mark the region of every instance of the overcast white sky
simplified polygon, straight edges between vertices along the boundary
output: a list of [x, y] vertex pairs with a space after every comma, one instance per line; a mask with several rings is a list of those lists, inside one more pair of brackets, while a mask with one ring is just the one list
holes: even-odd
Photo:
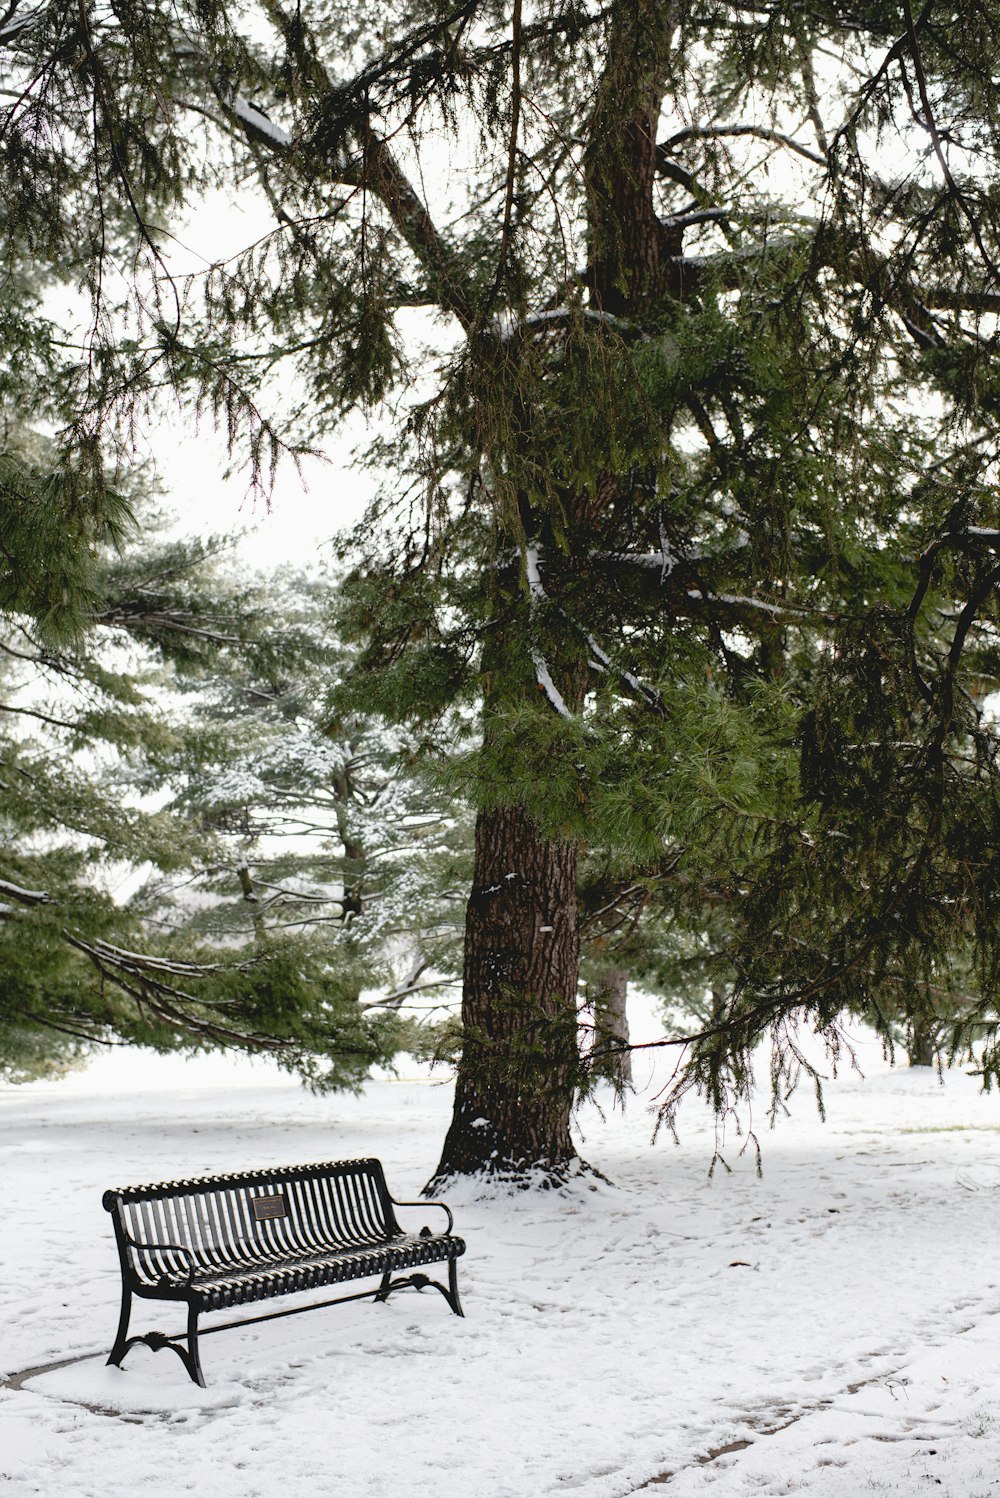
[[225, 475], [227, 461], [224, 436], [207, 423], [199, 433], [190, 418], [179, 414], [166, 417], [150, 432], [149, 451], [157, 466], [168, 507], [176, 513], [178, 533], [201, 536], [246, 532], [239, 551], [253, 569], [264, 569], [287, 562], [305, 563], [321, 554], [335, 532], [358, 521], [374, 485], [373, 478], [350, 468], [351, 452], [364, 435], [364, 422], [358, 419], [345, 428], [342, 438], [331, 443], [326, 461], [310, 460], [299, 475], [290, 461], [283, 463], [269, 508], [247, 494], [246, 474]]
[[[346, 424], [342, 436], [327, 444], [325, 459], [307, 461], [300, 475], [291, 461], [282, 462], [269, 506], [248, 494], [247, 474], [237, 471], [226, 477], [230, 465], [224, 436], [207, 417], [198, 428], [190, 413], [166, 410], [162, 420], [149, 431], [148, 451], [155, 464], [169, 507], [176, 511], [178, 531], [198, 535], [247, 533], [239, 549], [251, 567], [265, 568], [287, 562], [304, 563], [317, 556], [335, 532], [359, 519], [373, 488], [373, 479], [350, 468], [352, 451], [365, 440], [365, 421], [359, 417]], [[181, 276], [208, 268], [210, 261], [236, 254], [274, 229], [273, 214], [251, 196], [228, 198], [215, 192], [191, 214], [188, 222], [179, 230], [168, 258], [171, 270]]]

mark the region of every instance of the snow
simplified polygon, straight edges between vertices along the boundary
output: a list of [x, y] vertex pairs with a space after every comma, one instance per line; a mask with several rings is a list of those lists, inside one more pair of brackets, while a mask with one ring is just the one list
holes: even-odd
[[725, 593], [707, 593], [699, 588], [687, 589], [688, 596], [695, 599], [741, 607], [747, 607], [779, 617], [786, 615], [794, 611], [803, 612], [800, 605], [797, 610], [795, 605], [773, 603], [755, 597]]
[[7, 895], [21, 903], [33, 904], [50, 902], [51, 896], [46, 892], [26, 888], [7, 880], [0, 879], [0, 894]]
[[[61, 1082], [0, 1088], [4, 1151], [0, 1222], [2, 1338], [0, 1385], [0, 1489], [7, 1498], [103, 1498], [109, 1486], [164, 1497], [209, 1492], [216, 1498], [423, 1498], [537, 1498], [566, 1491], [578, 1498], [668, 1494], [673, 1498], [856, 1498], [868, 1494], [981, 1498], [997, 1493], [1000, 1450], [1000, 1107], [964, 1072], [888, 1071], [875, 1044], [861, 1039], [864, 1080], [851, 1073], [828, 1085], [825, 1125], [807, 1095], [792, 1099], [792, 1116], [763, 1137], [763, 1179], [735, 1136], [723, 1148], [732, 1172], [706, 1173], [716, 1134], [708, 1110], [685, 1103], [679, 1144], [649, 1142], [661, 1052], [637, 1053], [640, 1092], [621, 1114], [608, 1096], [578, 1119], [581, 1153], [614, 1184], [581, 1176], [567, 1192], [446, 1193], [469, 1250], [458, 1266], [466, 1319], [454, 1318], [437, 1292], [402, 1292], [383, 1307], [359, 1302], [208, 1338], [202, 1351], [209, 1388], [196, 1389], [173, 1354], [135, 1348], [122, 1371], [103, 1366], [118, 1315], [118, 1263], [101, 1195], [107, 1186], [263, 1165], [378, 1154], [396, 1197], [413, 1200], [434, 1168], [451, 1107], [447, 1077], [416, 1067], [374, 1079], [361, 1097], [314, 1098], [268, 1063], [115, 1052]], [[19, 1379], [25, 1370], [70, 1358], [65, 1366]], [[161, 1307], [143, 1325], [166, 1327]]]
[[532, 649], [531, 656], [535, 669], [538, 685], [544, 692], [550, 704], [562, 718], [571, 720], [573, 716], [554, 681], [545, 659], [537, 649]]
[[237, 117], [259, 135], [264, 137], [274, 145], [283, 149], [290, 147], [293, 139], [285, 130], [271, 121], [268, 115], [239, 94], [233, 96], [230, 102], [230, 108]]
[[[560, 716], [569, 720], [573, 717], [553, 679], [546, 661], [536, 646], [531, 649], [531, 656], [535, 669], [537, 683], [546, 696], [550, 704]], [[529, 588], [531, 615], [535, 615], [539, 603], [545, 601], [547, 596], [541, 580], [537, 546], [530, 542], [525, 549], [526, 576]]]
[[559, 326], [571, 324], [574, 318], [582, 318], [614, 328], [628, 329], [629, 325], [623, 320], [598, 308], [586, 307], [571, 308], [565, 305], [530, 313], [519, 319], [508, 319], [501, 323], [500, 342], [507, 343], [524, 331], [552, 324]]
[[31, 27], [42, 18], [45, 7], [39, 4], [21, 15], [8, 16], [4, 24], [0, 25], [0, 44], [16, 37]]
[[[630, 552], [618, 551], [607, 553], [594, 553], [597, 557], [650, 569], [661, 571], [661, 579], [665, 579], [673, 570], [680, 558], [670, 549], [665, 546], [662, 550], [654, 552]], [[696, 553], [691, 559], [696, 561], [701, 554]]]
[[530, 543], [525, 546], [525, 562], [526, 576], [533, 608], [540, 601], [544, 601], [547, 596], [541, 580], [537, 545]]

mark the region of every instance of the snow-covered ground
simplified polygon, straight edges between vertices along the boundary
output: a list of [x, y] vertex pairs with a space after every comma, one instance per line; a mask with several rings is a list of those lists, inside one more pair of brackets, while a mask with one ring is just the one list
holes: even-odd
[[[111, 1225], [100, 1204], [104, 1187], [254, 1166], [378, 1154], [396, 1197], [413, 1198], [433, 1169], [449, 1112], [450, 1086], [417, 1071], [372, 1082], [361, 1099], [314, 1098], [265, 1065], [206, 1058], [192, 1063], [117, 1053], [59, 1084], [0, 1089], [0, 1498], [106, 1498], [107, 1492], [230, 1498], [533, 1498], [565, 1492], [584, 1498], [774, 1495], [981, 1498], [1000, 1493], [1000, 1099], [982, 1096], [973, 1078], [887, 1070], [874, 1043], [861, 1046], [866, 1079], [848, 1074], [828, 1087], [825, 1125], [805, 1092], [776, 1132], [764, 1134], [764, 1179], [730, 1140], [732, 1173], [705, 1177], [714, 1132], [706, 1111], [688, 1106], [679, 1147], [667, 1140], [650, 1147], [649, 1091], [620, 1111], [583, 1115], [581, 1152], [615, 1183], [478, 1201], [458, 1190], [449, 1197], [469, 1249], [459, 1268], [466, 1319], [456, 1319], [436, 1292], [402, 1292], [384, 1306], [360, 1302], [209, 1338], [202, 1349], [208, 1389], [192, 1386], [175, 1355], [135, 1348], [122, 1371], [103, 1366], [117, 1318], [119, 1282]], [[23, 1379], [23, 1371], [77, 1355], [77, 1362]]]

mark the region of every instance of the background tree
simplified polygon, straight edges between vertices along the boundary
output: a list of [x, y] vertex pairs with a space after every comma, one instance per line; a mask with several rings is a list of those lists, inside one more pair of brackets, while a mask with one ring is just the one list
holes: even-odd
[[[581, 892], [592, 935], [630, 910], [701, 945], [717, 1011], [689, 1045], [666, 1111], [696, 1085], [723, 1111], [750, 1089], [752, 1048], [770, 1033], [776, 1099], [804, 1062], [795, 1027], [805, 1019], [837, 1054], [844, 1012], [931, 1014], [962, 977], [967, 1035], [979, 1033], [986, 1075], [996, 1073], [996, 744], [982, 698], [996, 683], [996, 451], [993, 437], [997, 147], [995, 8], [786, 6], [684, 3], [383, 5], [345, 18], [335, 5], [237, 7], [202, 0], [133, 10], [12, 5], [2, 33], [14, 86], [5, 124], [3, 189], [12, 277], [28, 253], [87, 282], [91, 311], [85, 363], [62, 374], [75, 415], [62, 440], [84, 470], [95, 445], [123, 442], [156, 389], [168, 383], [219, 415], [261, 479], [281, 450], [328, 434], [352, 403], [378, 404], [416, 378], [410, 306], [440, 314], [435, 370], [405, 403], [399, 444], [376, 443], [372, 458], [395, 471], [357, 538], [344, 622], [366, 642], [333, 711], [364, 704], [437, 745], [481, 719], [481, 748], [451, 768], [476, 810], [475, 858], [465, 926], [462, 1047], [454, 1119], [438, 1170], [561, 1179], [576, 1167], [568, 1110], [581, 1081], [577, 1029]], [[190, 281], [170, 274], [163, 228], [181, 198], [236, 181], [271, 207], [274, 232]], [[265, 414], [278, 371], [296, 368], [300, 397], [283, 426]], [[111, 254], [132, 267], [120, 294], [107, 274]], [[450, 138], [450, 175], [442, 180], [441, 132]]]
[[346, 930], [345, 849], [326, 848], [322, 870], [300, 857], [293, 877], [257, 891], [250, 879], [246, 857], [256, 846], [245, 829], [228, 830], [217, 801], [194, 790], [225, 757], [230, 727], [218, 704], [228, 682], [291, 679], [315, 648], [305, 611], [285, 604], [276, 618], [264, 611], [252, 588], [235, 580], [205, 543], [155, 543], [147, 528], [141, 549], [103, 547], [106, 531], [90, 540], [58, 513], [58, 492], [36, 471], [37, 490], [10, 457], [6, 473], [0, 708], [0, 825], [2, 829], [0, 1069], [15, 1080], [61, 1067], [97, 1043], [140, 1043], [162, 1049], [228, 1047], [267, 1052], [318, 1085], [356, 1086], [373, 1064], [390, 1060], [407, 1027], [359, 1002], [361, 985], [378, 977], [378, 961], [362, 957]]

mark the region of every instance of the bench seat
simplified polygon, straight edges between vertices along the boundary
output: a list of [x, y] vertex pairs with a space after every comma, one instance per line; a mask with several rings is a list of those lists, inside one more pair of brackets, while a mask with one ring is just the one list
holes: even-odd
[[319, 1258], [305, 1257], [299, 1261], [253, 1271], [238, 1269], [195, 1277], [191, 1289], [202, 1310], [220, 1310], [284, 1294], [289, 1294], [408, 1268], [446, 1262], [457, 1257], [465, 1247], [461, 1240], [454, 1237], [433, 1237], [405, 1236], [390, 1245], [361, 1252], [345, 1250]]

